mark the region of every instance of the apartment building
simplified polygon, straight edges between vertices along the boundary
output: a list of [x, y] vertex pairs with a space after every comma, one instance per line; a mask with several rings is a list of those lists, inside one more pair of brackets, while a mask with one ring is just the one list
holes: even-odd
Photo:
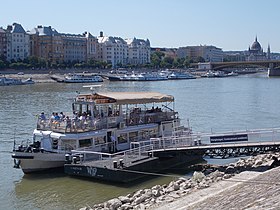
[[59, 33], [54, 29], [50, 26], [47, 26], [49, 27], [39, 25], [38, 27], [31, 30], [31, 31], [27, 32], [30, 36], [30, 55], [36, 57], [40, 58], [51, 63], [60, 63], [64, 61], [63, 46], [62, 39]]
[[147, 38], [147, 40], [132, 38], [134, 39], [127, 39], [125, 40], [128, 46], [128, 63], [131, 64], [143, 64], [150, 63], [150, 57], [151, 51], [150, 42]]
[[2, 28], [0, 28], [0, 57], [4, 56], [4, 58], [7, 58], [7, 36], [6, 31]]
[[22, 60], [26, 58], [30, 55], [29, 46], [29, 36], [21, 25], [22, 24], [14, 23], [12, 25], [8, 25], [7, 30], [6, 28], [7, 48], [7, 59], [8, 61], [15, 60], [15, 61]]
[[86, 55], [86, 59], [87, 61], [92, 60], [96, 60], [97, 58], [98, 39], [90, 33], [88, 32], [83, 33], [82, 35], [86, 40], [87, 45], [86, 49], [87, 49]]
[[123, 39], [119, 37], [105, 36], [104, 37], [103, 32], [100, 32], [100, 36], [98, 38], [98, 55], [97, 59], [101, 61], [104, 61], [108, 63], [111, 63], [113, 67], [117, 66], [118, 65], [126, 65], [128, 60], [128, 47], [126, 43]]
[[201, 45], [199, 46], [192, 46], [182, 47], [178, 48], [177, 52], [177, 56], [180, 58], [183, 58], [188, 57], [191, 59], [196, 59], [199, 57], [200, 57], [204, 58], [205, 62], [222, 62], [223, 60], [223, 52], [221, 48], [218, 48], [214, 46]]
[[30, 36], [30, 55], [41, 58], [51, 63], [74, 62], [84, 62], [90, 59], [96, 59], [97, 38], [86, 32], [81, 35], [79, 34], [74, 34], [60, 33], [56, 30], [50, 26], [42, 26], [40, 25], [28, 32]]

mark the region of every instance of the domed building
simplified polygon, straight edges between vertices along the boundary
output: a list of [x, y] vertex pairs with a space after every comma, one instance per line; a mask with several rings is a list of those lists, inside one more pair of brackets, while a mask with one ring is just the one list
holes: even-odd
[[268, 60], [270, 56], [270, 48], [268, 45], [268, 51], [266, 54], [263, 50], [263, 48], [262, 48], [260, 43], [258, 41], [256, 36], [255, 40], [251, 46], [250, 45], [248, 50], [247, 57], [247, 61], [259, 61]]

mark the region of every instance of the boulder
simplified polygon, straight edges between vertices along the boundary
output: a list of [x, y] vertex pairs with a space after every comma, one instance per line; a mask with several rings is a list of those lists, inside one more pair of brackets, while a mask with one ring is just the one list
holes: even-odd
[[121, 204], [130, 203], [131, 202], [131, 198], [130, 198], [127, 196], [119, 196], [118, 199], [123, 203]]
[[117, 210], [122, 204], [122, 203], [119, 199], [115, 198], [112, 199], [106, 202], [105, 207], [106, 207], [112, 210]]

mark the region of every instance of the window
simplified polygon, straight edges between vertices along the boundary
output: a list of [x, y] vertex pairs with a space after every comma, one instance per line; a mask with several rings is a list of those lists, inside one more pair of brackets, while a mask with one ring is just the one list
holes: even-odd
[[83, 140], [79, 140], [79, 147], [88, 147], [92, 145], [92, 139], [81, 139]]
[[130, 132], [129, 135], [129, 140], [132, 141], [137, 141], [138, 139], [138, 132], [137, 131], [135, 132]]
[[126, 133], [124, 134], [120, 134], [118, 137], [118, 142], [119, 144], [123, 143], [127, 143], [127, 134]]
[[99, 137], [95, 137], [94, 139], [95, 145], [104, 144], [105, 144], [105, 137], [101, 136]]

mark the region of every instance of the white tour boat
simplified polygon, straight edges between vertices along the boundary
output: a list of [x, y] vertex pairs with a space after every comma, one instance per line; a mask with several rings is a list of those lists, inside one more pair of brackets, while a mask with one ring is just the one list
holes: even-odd
[[156, 92], [111, 92], [103, 93], [79, 94], [72, 104], [72, 110], [73, 116], [67, 115], [61, 118], [56, 115], [48, 118], [42, 113], [38, 118], [37, 127], [33, 133], [33, 142], [22, 142], [18, 146], [15, 141], [12, 157], [14, 159], [15, 167], [22, 169], [24, 173], [30, 173], [54, 168], [63, 167], [65, 159], [65, 155], [75, 149], [81, 149], [99, 152], [108, 152], [112, 153], [129, 149], [132, 143], [148, 140], [151, 138], [175, 135], [180, 135], [186, 132], [189, 134], [190, 130], [180, 125], [180, 120], [174, 110], [174, 97]]
[[61, 82], [70, 83], [90, 83], [99, 82], [103, 82], [103, 80], [101, 76], [95, 74], [85, 73], [72, 73], [74, 74], [69, 74], [65, 75]]
[[20, 79], [12, 78], [8, 78], [4, 76], [3, 76], [1, 77], [0, 78], [0, 86], [6, 86], [15, 85], [19, 85], [34, 84], [35, 82], [31, 79], [33, 78], [28, 78], [28, 79], [23, 81]]
[[103, 82], [103, 80], [101, 76], [94, 74], [81, 74], [76, 73], [72, 74], [67, 74], [64, 79], [64, 82], [69, 83], [86, 83], [99, 82]]

